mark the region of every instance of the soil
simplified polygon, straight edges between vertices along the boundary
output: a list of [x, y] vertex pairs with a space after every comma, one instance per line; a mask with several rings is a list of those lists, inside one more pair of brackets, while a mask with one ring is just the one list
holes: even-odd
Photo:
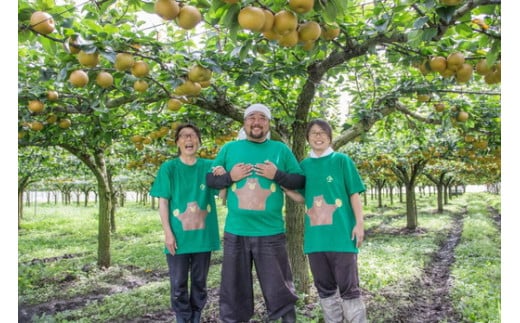
[[[451, 227], [436, 253], [432, 255], [431, 262], [423, 270], [423, 274], [417, 281], [410, 283], [403, 282], [406, 286], [393, 287], [380, 291], [378, 295], [372, 295], [367, 291], [363, 291], [363, 297], [367, 306], [368, 315], [379, 318], [376, 322], [399, 322], [416, 323], [439, 322], [461, 322], [465, 321], [453, 309], [449, 298], [450, 282], [450, 267], [454, 260], [454, 251], [460, 239], [463, 226], [463, 213], [455, 216]], [[109, 288], [76, 298], [64, 300], [56, 299], [45, 303], [29, 306], [19, 303], [18, 316], [19, 322], [31, 322], [31, 316], [52, 315], [58, 312], [77, 309], [92, 301], [101, 300], [108, 295], [125, 292], [129, 290], [155, 281], [168, 279], [168, 273], [143, 271], [138, 268], [131, 268], [132, 275], [116, 277]], [[203, 316], [202, 322], [209, 323], [218, 322], [218, 288], [208, 290], [209, 297]], [[158, 322], [173, 322], [171, 310], [165, 310], [160, 312], [148, 313], [141, 317], [130, 320], [126, 319], [120, 322], [131, 323]], [[303, 309], [299, 308], [299, 322], [307, 322], [311, 320], [314, 303]], [[488, 210], [499, 229], [501, 224], [500, 213], [490, 207]], [[406, 229], [396, 230], [390, 233], [397, 235], [408, 234], [421, 234], [421, 228], [411, 231]], [[260, 317], [265, 317], [265, 307], [262, 300], [258, 300], [257, 311]], [[39, 259], [32, 262], [50, 262], [58, 259]], [[376, 302], [375, 297], [383, 297], [386, 302]], [[385, 313], [390, 313], [391, 317], [385, 318]], [[251, 319], [250, 323], [261, 323]], [[75, 255], [65, 255], [62, 257], [72, 257]], [[75, 278], [70, 276], [71, 282]], [[309, 315], [306, 320], [307, 311]], [[317, 322], [314, 317], [313, 322]]]

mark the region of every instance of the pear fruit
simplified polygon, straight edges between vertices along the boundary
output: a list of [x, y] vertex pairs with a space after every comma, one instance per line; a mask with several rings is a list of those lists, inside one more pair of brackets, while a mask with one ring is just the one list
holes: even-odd
[[258, 7], [248, 6], [241, 9], [238, 15], [238, 20], [239, 24], [243, 29], [250, 30], [256, 32], [261, 31], [264, 25], [265, 21], [265, 17], [264, 10]]
[[274, 19], [273, 30], [281, 36], [288, 34], [296, 30], [298, 26], [298, 21], [296, 16], [293, 12], [286, 10], [281, 10], [274, 15]]
[[180, 10], [178, 15], [176, 18], [176, 22], [178, 26], [186, 30], [193, 29], [197, 24], [201, 22], [202, 16], [199, 10], [194, 6], [188, 5], [184, 5]]
[[55, 23], [53, 17], [49, 13], [41, 11], [35, 11], [30, 18], [30, 24], [32, 29], [37, 32], [41, 34], [46, 35], [52, 33], [55, 29]]
[[180, 10], [178, 3], [174, 0], [157, 0], [154, 5], [154, 9], [155, 13], [165, 20], [171, 20], [175, 19], [178, 15]]
[[132, 54], [126, 53], [119, 53], [117, 54], [116, 54], [114, 66], [116, 70], [121, 71], [123, 71], [130, 70], [135, 63], [134, 59]]
[[145, 77], [149, 74], [149, 69], [150, 71], [148, 64], [144, 61], [136, 61], [132, 67], [131, 68], [131, 73], [136, 77], [140, 78]]
[[31, 112], [36, 113], [41, 113], [44, 109], [44, 105], [41, 101], [37, 100], [30, 100], [28, 103], [28, 108]]
[[69, 81], [73, 86], [78, 87], [84, 87], [89, 82], [89, 78], [87, 74], [87, 73], [82, 70], [76, 70], [71, 73], [69, 77]]
[[77, 58], [80, 64], [87, 67], [96, 67], [99, 62], [99, 57], [97, 52], [89, 53], [86, 52], [82, 50], [79, 50], [81, 51], [77, 54]]
[[311, 11], [314, 6], [314, 0], [289, 0], [288, 4], [291, 9], [299, 14], [304, 14], [310, 11]]
[[321, 28], [319, 24], [317, 22], [313, 21], [307, 21], [299, 26], [298, 30], [299, 40], [304, 42], [307, 41], [314, 41], [318, 39], [320, 37], [321, 33]]
[[102, 72], [99, 72], [96, 78], [96, 82], [100, 87], [104, 88], [108, 88], [112, 86], [113, 84], [113, 77], [110, 73], [105, 71], [100, 71]]

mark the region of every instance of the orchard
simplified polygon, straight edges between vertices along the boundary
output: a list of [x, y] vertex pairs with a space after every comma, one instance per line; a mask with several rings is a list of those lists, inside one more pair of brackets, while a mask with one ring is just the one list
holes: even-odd
[[[442, 211], [445, 192], [453, 185], [500, 183], [501, 111], [501, 2], [496, 0], [425, 1], [263, 0], [190, 0], [167, 0], [35, 1], [19, 0], [18, 5], [18, 102], [19, 200], [30, 182], [49, 180], [53, 173], [45, 170], [46, 164], [34, 165], [32, 149], [57, 149], [77, 158], [95, 180], [99, 206], [98, 266], [111, 266], [110, 236], [115, 231], [117, 183], [120, 177], [140, 176], [143, 186], [149, 187], [158, 166], [174, 154], [173, 132], [180, 122], [196, 123], [204, 133], [200, 157], [213, 158], [223, 143], [235, 139], [242, 122], [243, 111], [251, 103], [263, 103], [270, 107], [274, 116], [271, 125], [272, 139], [285, 142], [300, 160], [306, 156], [305, 126], [312, 118], [324, 118], [334, 126], [333, 149], [348, 153], [356, 162], [369, 189], [404, 188], [406, 196], [406, 228], [415, 229], [419, 222], [415, 202], [415, 189], [426, 182], [437, 187], [439, 196], [438, 209]], [[310, 283], [304, 255], [301, 251], [304, 210], [300, 206], [287, 202], [287, 223], [290, 256], [297, 282], [305, 289]]]

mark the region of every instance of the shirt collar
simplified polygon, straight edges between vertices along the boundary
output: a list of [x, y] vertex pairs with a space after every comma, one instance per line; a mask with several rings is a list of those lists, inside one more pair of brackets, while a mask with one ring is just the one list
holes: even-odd
[[319, 158], [327, 156], [333, 153], [335, 151], [331, 148], [333, 147], [328, 147], [321, 156], [317, 156], [313, 150], [311, 150], [309, 155], [310, 155], [311, 158]]

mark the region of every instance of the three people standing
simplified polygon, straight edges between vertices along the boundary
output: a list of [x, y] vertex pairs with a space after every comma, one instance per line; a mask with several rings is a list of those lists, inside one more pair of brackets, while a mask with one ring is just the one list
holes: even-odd
[[[285, 224], [283, 213], [284, 193], [298, 202], [306, 202], [304, 241], [304, 252], [308, 257], [326, 323], [352, 322], [359, 323], [366, 322], [366, 310], [360, 294], [357, 261], [357, 254], [364, 237], [363, 216], [360, 194], [366, 189], [353, 162], [347, 155], [334, 152], [331, 147], [332, 131], [327, 121], [316, 119], [309, 123], [305, 136], [311, 147], [310, 157], [299, 163], [286, 144], [269, 139], [271, 112], [264, 104], [253, 104], [245, 110], [243, 127], [246, 139], [225, 143], [213, 162], [195, 157], [200, 143], [200, 131], [195, 126], [187, 124], [177, 128], [175, 140], [180, 152], [179, 157], [163, 163], [150, 192], [152, 196], [159, 197], [159, 211], [165, 236], [165, 251], [170, 272], [171, 290], [171, 303], [178, 322], [200, 322], [201, 312], [207, 300], [206, 282], [212, 250], [219, 250], [218, 224], [214, 197], [220, 189], [226, 189], [226, 203], [228, 211], [224, 228], [223, 253], [220, 290], [220, 320], [225, 323], [249, 321], [254, 314], [253, 269], [254, 264], [270, 321], [281, 319], [283, 323], [296, 322], [295, 304], [298, 298], [296, 294], [286, 247]], [[212, 170], [221, 167], [226, 171], [223, 175]], [[192, 276], [188, 285], [188, 274]]]

